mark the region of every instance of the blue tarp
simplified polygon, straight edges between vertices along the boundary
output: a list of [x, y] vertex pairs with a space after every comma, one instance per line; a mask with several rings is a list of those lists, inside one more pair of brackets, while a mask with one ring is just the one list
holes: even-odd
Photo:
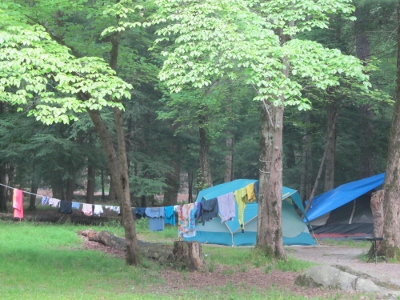
[[381, 173], [381, 174], [355, 181], [344, 184], [336, 188], [322, 194], [316, 197], [312, 200], [312, 204], [307, 214], [308, 220], [312, 221], [313, 220], [327, 213], [332, 211], [337, 208], [344, 205], [349, 202], [377, 188], [383, 184], [384, 180], [385, 173]]

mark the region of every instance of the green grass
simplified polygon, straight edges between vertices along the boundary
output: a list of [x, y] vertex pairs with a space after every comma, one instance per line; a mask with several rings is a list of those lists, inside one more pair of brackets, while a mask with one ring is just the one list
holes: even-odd
[[[262, 291], [243, 286], [240, 282], [217, 287], [207, 287], [200, 290], [191, 288], [189, 282], [187, 288], [176, 290], [168, 290], [164, 287], [165, 283], [159, 275], [163, 268], [152, 261], [143, 261], [138, 267], [127, 266], [124, 260], [107, 255], [101, 252], [83, 249], [83, 240], [77, 235], [77, 231], [89, 227], [73, 225], [60, 225], [24, 222], [0, 221], [0, 299], [305, 299], [275, 288]], [[201, 248], [206, 257], [209, 272], [218, 265], [223, 265], [227, 267], [223, 274], [228, 276], [238, 271], [245, 276], [247, 271], [255, 267], [265, 268], [265, 273], [275, 269], [286, 271], [295, 271], [307, 268], [308, 264], [291, 258], [286, 262], [273, 262], [261, 254], [257, 253], [251, 248], [222, 247], [205, 245]], [[173, 227], [167, 227], [163, 232], [149, 232], [146, 222], [142, 221], [137, 227], [138, 233], [148, 241], [154, 240], [158, 242], [165, 240], [169, 243], [176, 239], [177, 229]], [[107, 222], [99, 226], [89, 226], [96, 231], [107, 230], [118, 236], [123, 236], [123, 230], [118, 222]]]

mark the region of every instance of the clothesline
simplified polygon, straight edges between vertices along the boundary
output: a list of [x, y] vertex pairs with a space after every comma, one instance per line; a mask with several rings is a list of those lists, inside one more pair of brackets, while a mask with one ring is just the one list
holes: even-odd
[[[0, 183], [0, 185], [10, 189], [16, 190], [18, 189], [22, 191], [24, 193], [32, 195], [39, 197], [47, 197], [49, 196], [37, 194], [29, 192], [26, 191], [19, 188], [12, 187], [4, 184]], [[102, 204], [104, 205], [102, 206], [116, 206], [114, 205]], [[39, 199], [36, 204], [37, 205], [41, 200]], [[81, 203], [83, 202], [78, 202]], [[133, 208], [135, 207], [130, 207]]]

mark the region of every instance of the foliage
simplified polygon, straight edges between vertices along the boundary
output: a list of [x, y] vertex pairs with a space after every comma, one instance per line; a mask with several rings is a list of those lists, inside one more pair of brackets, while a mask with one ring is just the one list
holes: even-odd
[[[248, 1], [221, 1], [217, 2], [211, 1], [188, 1], [182, 6], [179, 1], [155, 1], [161, 8], [158, 15], [155, 19], [155, 23], [169, 22], [156, 32], [162, 37], [156, 41], [160, 44], [169, 37], [174, 38], [174, 48], [165, 50], [166, 59], [160, 74], [160, 79], [166, 82], [172, 92], [178, 92], [188, 85], [197, 88], [208, 86], [215, 80], [226, 76], [234, 80], [242, 71], [246, 76], [245, 83], [253, 85], [257, 92], [256, 100], [268, 100], [279, 106], [278, 95], [285, 94], [285, 104], [295, 105], [300, 109], [309, 108], [309, 101], [302, 93], [302, 85], [296, 80], [296, 76], [306, 79], [308, 84], [322, 89], [339, 84], [339, 79], [343, 76], [354, 77], [368, 87], [368, 76], [363, 73], [362, 66], [355, 57], [343, 55], [337, 50], [326, 49], [316, 42], [293, 39], [281, 45], [278, 36], [273, 30], [280, 28], [287, 34], [293, 35], [298, 32], [311, 29], [311, 27], [328, 27], [328, 12], [348, 14], [352, 12], [352, 8], [347, 1], [302, 1], [299, 8], [288, 9], [295, 4], [275, 1], [261, 2], [254, 1], [251, 6]], [[292, 78], [286, 78], [281, 71], [285, 68], [281, 60], [285, 57], [290, 61]], [[293, 21], [295, 26], [289, 26]]]
[[120, 99], [131, 96], [129, 91], [132, 87], [117, 77], [104, 60], [94, 57], [77, 58], [70, 54], [68, 48], [58, 44], [50, 36], [41, 25], [29, 25], [28, 21], [22, 14], [18, 14], [13, 4], [2, 2], [0, 8], [2, 15], [7, 16], [0, 21], [1, 36], [0, 61], [1, 61], [0, 78], [1, 85], [0, 94], [1, 101], [16, 105], [22, 110], [24, 105], [29, 107], [28, 115], [34, 115], [36, 119], [46, 124], [62, 122], [67, 123], [72, 120], [76, 120], [75, 112], [81, 112], [87, 109], [97, 110], [107, 106], [115, 106], [122, 107], [120, 102], [109, 101], [108, 97], [112, 99]]

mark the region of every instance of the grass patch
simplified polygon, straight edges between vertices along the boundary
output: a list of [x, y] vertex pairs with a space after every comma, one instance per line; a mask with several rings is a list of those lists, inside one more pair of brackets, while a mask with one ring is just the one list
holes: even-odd
[[148, 284], [162, 284], [162, 280], [157, 275], [156, 269], [126, 266], [124, 260], [112, 257], [100, 252], [84, 250], [82, 248], [82, 241], [75, 232], [81, 228], [79, 226], [51, 225], [22, 222], [21, 223], [0, 221], [0, 279], [1, 299], [128, 299], [134, 299], [136, 294]]

